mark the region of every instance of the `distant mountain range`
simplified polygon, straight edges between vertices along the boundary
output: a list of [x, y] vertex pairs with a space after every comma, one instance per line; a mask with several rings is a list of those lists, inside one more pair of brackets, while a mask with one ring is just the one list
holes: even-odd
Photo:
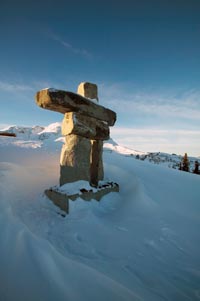
[[[8, 127], [3, 130], [4, 132], [16, 134], [16, 138], [0, 137], [0, 145], [7, 144], [5, 145], [12, 144], [16, 146], [28, 148], [35, 148], [42, 147], [48, 144], [48, 147], [53, 148], [56, 142], [63, 142], [64, 138], [61, 134], [61, 123], [57, 122], [58, 123], [53, 123], [46, 127], [38, 126], [29, 127], [17, 126], [12, 126]], [[136, 150], [131, 149], [123, 146], [118, 145], [113, 139], [108, 139], [110, 140], [104, 142], [104, 152], [115, 152], [120, 154], [124, 156], [133, 157], [133, 159], [139, 159], [137, 160], [147, 161], [154, 164], [160, 164], [166, 167], [177, 169], [179, 169], [179, 165], [183, 157], [182, 155], [164, 153], [162, 152], [144, 152]], [[200, 158], [192, 157], [188, 157], [190, 164], [190, 172], [192, 172], [194, 168], [194, 164], [196, 160], [200, 160]]]

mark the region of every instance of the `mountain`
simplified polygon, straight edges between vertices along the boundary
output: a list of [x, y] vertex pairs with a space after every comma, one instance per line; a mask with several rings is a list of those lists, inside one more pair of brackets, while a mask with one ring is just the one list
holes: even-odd
[[[59, 159], [60, 151], [59, 126], [52, 125], [46, 128], [21, 129], [17, 126], [14, 130], [18, 136], [14, 138], [0, 138], [0, 268], [1, 272], [0, 291], [0, 299], [10, 301], [33, 301], [37, 300], [50, 301], [59, 300], [94, 301], [92, 300], [127, 301], [141, 300], [156, 301], [166, 300], [173, 301], [198, 301], [200, 294], [199, 254], [200, 246], [200, 220], [199, 216], [200, 208], [199, 197], [200, 193], [199, 176], [164, 167], [166, 165], [150, 164], [149, 159], [135, 160], [136, 153], [119, 146], [111, 140], [107, 142], [104, 153], [104, 161], [105, 179], [117, 182], [120, 188], [119, 193], [111, 193], [103, 197], [100, 202], [93, 200], [89, 202], [79, 199], [70, 202], [70, 214], [63, 218], [59, 209], [45, 197], [44, 190], [58, 183], [59, 175]], [[140, 152], [138, 156], [147, 156]]]
[[[1, 138], [0, 143], [7, 144], [17, 145], [21, 147], [30, 148], [36, 148], [41, 147], [47, 145], [51, 148], [55, 148], [55, 142], [59, 142], [63, 143], [64, 139], [61, 135], [61, 123], [56, 122], [45, 127], [38, 126], [28, 127], [10, 126], [2, 131], [10, 133], [15, 133], [17, 137], [15, 138]], [[104, 142], [104, 152], [115, 152], [124, 156], [130, 156], [136, 159], [149, 162], [154, 164], [158, 164], [167, 167], [175, 169], [179, 169], [180, 162], [182, 161], [184, 155], [170, 154], [159, 152], [144, 152], [132, 149], [119, 145], [112, 138]], [[200, 159], [195, 157], [188, 157], [190, 164], [190, 172], [193, 172], [194, 168], [195, 161]], [[59, 149], [58, 145], [57, 147], [58, 151]], [[50, 146], [48, 145], [53, 144]]]
[[50, 148], [55, 148], [56, 146], [55, 142], [63, 141], [63, 137], [61, 137], [61, 123], [56, 122], [45, 127], [39, 126], [28, 127], [16, 126], [11, 126], [6, 128], [1, 131], [9, 133], [14, 133], [16, 136], [16, 138], [1, 137], [0, 141], [0, 145], [5, 146], [5, 145], [16, 146], [23, 148], [31, 148], [35, 149], [43, 147], [44, 149], [47, 144]]
[[[16, 134], [17, 139], [14, 140], [16, 140], [20, 139], [25, 141], [30, 140], [42, 140], [61, 137], [61, 124], [57, 122], [58, 123], [49, 124], [51, 125], [45, 127], [39, 126], [28, 127], [16, 126], [10, 126], [2, 130], [3, 132], [12, 133]], [[12, 140], [11, 143], [13, 142]]]

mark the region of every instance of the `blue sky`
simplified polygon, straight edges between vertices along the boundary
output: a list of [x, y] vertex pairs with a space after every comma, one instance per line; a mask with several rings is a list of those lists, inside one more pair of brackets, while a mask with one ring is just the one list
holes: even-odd
[[34, 94], [42, 88], [51, 87], [69, 90], [76, 92], [78, 84], [83, 81], [95, 82], [99, 88], [100, 103], [116, 111], [118, 118], [116, 125], [111, 129], [112, 136], [117, 142], [135, 149], [147, 151], [163, 151], [182, 154], [186, 152], [191, 155], [200, 155], [200, 0], [183, 1], [170, 0], [110, 1], [83, 1], [79, 0], [69, 1], [16, 1], [2, 0], [0, 14], [0, 37], [1, 41], [0, 60], [0, 128], [9, 124], [25, 125], [45, 125], [62, 120], [62, 115], [49, 111], [42, 110], [35, 105]]

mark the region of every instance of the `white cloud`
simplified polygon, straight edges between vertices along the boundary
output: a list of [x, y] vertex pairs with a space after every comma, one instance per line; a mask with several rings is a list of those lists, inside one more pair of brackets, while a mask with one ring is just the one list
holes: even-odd
[[68, 42], [64, 40], [59, 36], [51, 32], [47, 32], [49, 33], [47, 34], [51, 39], [56, 41], [58, 42], [67, 49], [73, 53], [77, 55], [80, 55], [88, 59], [89, 59], [93, 56], [92, 55], [88, 50], [81, 48], [74, 47], [73, 45]]
[[196, 156], [200, 156], [200, 130], [183, 130], [175, 129], [171, 130], [165, 129], [146, 128], [141, 128], [133, 129], [135, 128], [112, 127], [111, 130], [111, 137], [115, 140], [120, 144], [137, 150], [146, 151], [158, 151], [183, 154], [184, 152], [188, 152], [188, 154]]
[[130, 90], [129, 91], [122, 86], [116, 84], [111, 86], [105, 85], [101, 85], [102, 94], [101, 97], [103, 102], [114, 110], [120, 114], [132, 114], [133, 117], [139, 114], [144, 116], [144, 118], [154, 116], [162, 118], [166, 118], [170, 117], [175, 119], [179, 118], [196, 120], [200, 120], [200, 91], [196, 90], [191, 90], [180, 93], [172, 92], [168, 91], [168, 92], [143, 91], [138, 92], [137, 90], [134, 92]]
[[149, 138], [161, 136], [162, 137], [167, 135], [172, 136], [176, 135], [177, 136], [184, 137], [184, 139], [190, 137], [196, 138], [200, 138], [200, 130], [191, 130], [169, 129], [165, 129], [145, 128], [135, 128], [117, 127], [113, 127], [112, 129], [111, 127], [111, 132], [116, 135], [120, 136], [129, 135], [135, 135], [139, 136], [148, 135]]
[[134, 85], [129, 83], [127, 86], [120, 84], [109, 85], [103, 84], [99, 86], [100, 94], [100, 99], [103, 105], [112, 109], [117, 112], [119, 124], [123, 127], [114, 126], [111, 130], [111, 137], [120, 144], [137, 150], [146, 151], [158, 151], [183, 154], [185, 152], [191, 155], [200, 156], [200, 90], [185, 90], [181, 88], [175, 90], [147, 89], [148, 88], [140, 89]]

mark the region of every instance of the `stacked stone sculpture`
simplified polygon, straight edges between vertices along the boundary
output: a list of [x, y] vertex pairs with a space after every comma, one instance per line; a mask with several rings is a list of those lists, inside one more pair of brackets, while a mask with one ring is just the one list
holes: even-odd
[[98, 104], [98, 96], [97, 85], [86, 82], [79, 85], [77, 93], [52, 89], [47, 89], [37, 92], [36, 97], [36, 103], [42, 108], [59, 112], [64, 114], [64, 118], [62, 124], [62, 133], [65, 137], [65, 143], [62, 148], [60, 160], [60, 185], [80, 180], [85, 180], [89, 182], [91, 186], [98, 187], [98, 181], [103, 180], [104, 175], [102, 155], [103, 145], [103, 141], [109, 139], [109, 126], [113, 126], [116, 120], [116, 113]]

